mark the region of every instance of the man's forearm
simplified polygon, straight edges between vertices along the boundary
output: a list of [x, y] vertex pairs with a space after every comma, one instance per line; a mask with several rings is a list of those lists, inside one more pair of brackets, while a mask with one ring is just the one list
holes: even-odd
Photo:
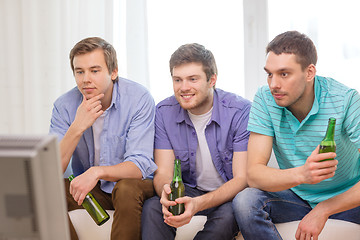
[[163, 190], [163, 186], [166, 184], [170, 184], [171, 182], [171, 177], [170, 179], [168, 178], [170, 177], [159, 174], [155, 174], [153, 181], [155, 190], [158, 196], [161, 197], [162, 192]]
[[83, 133], [84, 132], [79, 131], [77, 128], [72, 125], [71, 125], [61, 141], [60, 142], [60, 151], [61, 161], [63, 172], [65, 172], [67, 167], [79, 141]]
[[89, 169], [89, 170], [93, 171], [93, 175], [97, 177], [98, 180], [103, 179], [101, 180], [116, 182], [120, 180], [121, 179], [130, 178], [141, 179], [142, 177], [142, 173], [140, 169], [136, 166], [136, 164], [130, 161], [126, 161], [112, 166], [95, 166]]
[[214, 207], [218, 206], [232, 200], [236, 195], [238, 193], [247, 187], [246, 179], [244, 178], [233, 178], [227, 182], [217, 189], [213, 191], [195, 198], [197, 203], [197, 212]]
[[286, 190], [301, 184], [300, 180], [298, 176], [298, 169], [294, 168], [282, 170], [282, 169], [273, 168], [259, 164], [255, 166], [249, 167], [247, 175], [248, 177], [248, 182], [249, 186], [260, 189], [266, 191], [274, 192]]
[[331, 216], [331, 215], [351, 209], [360, 206], [360, 182], [359, 182], [345, 192], [320, 203], [313, 209], [319, 209], [319, 211], [327, 215], [327, 217]]

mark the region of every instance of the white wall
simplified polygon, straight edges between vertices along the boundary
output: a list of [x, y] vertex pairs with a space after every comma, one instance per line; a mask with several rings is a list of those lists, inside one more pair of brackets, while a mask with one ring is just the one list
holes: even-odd
[[68, 57], [69, 52], [74, 44], [82, 38], [95, 35], [108, 39], [112, 39], [112, 1], [84, 0], [0, 0], [0, 7], [0, 68], [1, 72], [0, 83], [0, 107], [2, 111], [0, 119], [0, 134], [46, 134], [48, 131], [53, 101], [61, 94], [75, 85], [70, 68]]

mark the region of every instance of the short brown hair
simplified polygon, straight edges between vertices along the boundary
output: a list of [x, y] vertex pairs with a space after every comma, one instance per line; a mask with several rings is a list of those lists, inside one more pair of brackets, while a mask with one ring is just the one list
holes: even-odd
[[173, 73], [173, 68], [182, 64], [195, 62], [203, 64], [203, 69], [206, 75], [208, 82], [212, 76], [217, 73], [217, 68], [214, 56], [213, 56], [212, 52], [201, 45], [196, 43], [186, 44], [181, 46], [172, 54], [169, 63], [171, 76]]
[[316, 65], [317, 61], [317, 53], [315, 45], [309, 37], [296, 31], [287, 31], [275, 37], [268, 45], [266, 49], [266, 54], [273, 51], [277, 55], [284, 53], [293, 54], [296, 56], [296, 60], [301, 66], [303, 70], [311, 64]]
[[[104, 53], [104, 55], [105, 61], [110, 75], [114, 70], [118, 69], [117, 59], [116, 52], [114, 48], [111, 44], [107, 42], [103, 39], [98, 37], [89, 37], [91, 38], [86, 38], [82, 40], [75, 45], [70, 52], [70, 56], [69, 54], [70, 60], [71, 68], [74, 74], [74, 68], [73, 61], [75, 56], [85, 54], [93, 51], [97, 49], [102, 49]], [[114, 80], [114, 81], [118, 81], [118, 77]]]

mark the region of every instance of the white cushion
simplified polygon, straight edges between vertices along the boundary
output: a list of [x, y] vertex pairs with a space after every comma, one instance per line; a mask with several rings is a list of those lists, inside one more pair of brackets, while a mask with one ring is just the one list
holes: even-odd
[[[68, 213], [80, 240], [105, 240], [110, 239], [111, 228], [114, 210], [107, 210], [110, 216], [110, 220], [101, 226], [97, 226], [85, 209], [79, 209]], [[326, 223], [324, 228], [319, 237], [319, 240], [337, 240], [341, 239], [352, 240], [359, 240], [360, 232], [360, 225], [339, 220], [329, 219]], [[175, 240], [192, 240], [198, 231], [202, 230], [207, 219], [207, 216], [194, 216], [191, 220], [189, 224], [183, 226], [177, 229]], [[295, 239], [295, 234], [300, 221], [295, 221], [286, 223], [276, 224], [276, 226], [281, 235], [284, 240]], [[240, 233], [236, 238], [238, 240], [242, 240], [244, 239]]]
[[[359, 240], [360, 232], [360, 225], [349, 222], [338, 220], [328, 219], [324, 227], [324, 228], [319, 236], [319, 240]], [[291, 222], [276, 224], [277, 229], [284, 240], [290, 240], [295, 239], [295, 235], [298, 225], [300, 221]], [[235, 239], [240, 240], [244, 240], [241, 234]]]
[[100, 226], [98, 226], [87, 212], [85, 209], [78, 209], [68, 212], [68, 213], [76, 231], [78, 236], [79, 240], [105, 240], [110, 239], [110, 237], [113, 215], [114, 211], [112, 210], [105, 210], [109, 213], [110, 218], [107, 222]]
[[205, 216], [194, 216], [190, 221], [189, 223], [181, 227], [177, 228], [177, 230], [175, 240], [180, 240], [193, 239], [198, 231], [201, 231], [204, 227], [205, 221], [206, 223], [207, 217]]

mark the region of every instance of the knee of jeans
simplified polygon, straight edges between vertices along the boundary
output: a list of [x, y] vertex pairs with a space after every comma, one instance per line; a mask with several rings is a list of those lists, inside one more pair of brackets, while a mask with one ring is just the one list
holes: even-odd
[[240, 192], [236, 195], [232, 202], [233, 209], [235, 214], [239, 214], [243, 215], [248, 212], [252, 209], [257, 208], [257, 206], [260, 202], [258, 201], [260, 196], [262, 192], [261, 190], [254, 188], [246, 188]]
[[158, 196], [154, 196], [154, 197], [148, 199], [144, 202], [143, 209], [142, 217], [145, 218], [152, 219], [155, 213], [161, 211], [159, 212], [163, 211], [161, 209], [160, 199]]
[[140, 197], [141, 193], [141, 189], [138, 189], [138, 184], [135, 183], [136, 179], [123, 179], [119, 181], [118, 181], [114, 187], [112, 194], [113, 198], [116, 198], [118, 202], [119, 201], [124, 200], [122, 201], [127, 201], [131, 199], [137, 199]]

